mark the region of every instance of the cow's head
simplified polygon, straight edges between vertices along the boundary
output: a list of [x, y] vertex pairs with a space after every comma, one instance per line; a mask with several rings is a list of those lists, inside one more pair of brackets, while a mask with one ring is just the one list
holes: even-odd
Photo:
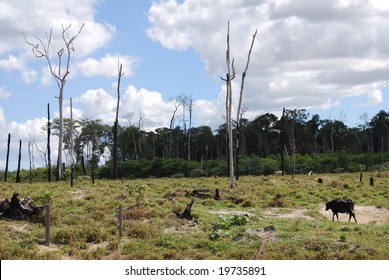
[[325, 211], [328, 211], [330, 208], [329, 203], [326, 203], [326, 206]]

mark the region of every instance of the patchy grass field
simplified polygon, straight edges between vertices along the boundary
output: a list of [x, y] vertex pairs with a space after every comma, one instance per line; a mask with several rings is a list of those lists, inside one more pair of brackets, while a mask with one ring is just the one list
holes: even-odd
[[[117, 181], [97, 181], [93, 186], [89, 181], [79, 180], [72, 189], [67, 182], [26, 184], [0, 183], [0, 199], [10, 198], [15, 190], [20, 193], [20, 197], [30, 196], [37, 205], [51, 203], [51, 246], [46, 248], [44, 217], [41, 223], [0, 220], [0, 259], [7, 259], [217, 259], [362, 259], [389, 259], [389, 172], [364, 173], [364, 181], [359, 184], [359, 174], [327, 174], [312, 176], [299, 175], [293, 179], [289, 176], [241, 177], [236, 188], [230, 190], [228, 178], [172, 179], [156, 179]], [[359, 223], [348, 223], [348, 214], [339, 214], [340, 222], [331, 222], [331, 213], [324, 212], [324, 203], [335, 198], [350, 198], [355, 202], [356, 217]], [[197, 222], [180, 219], [173, 213], [173, 209], [183, 211], [190, 200], [193, 189], [209, 189], [213, 197], [215, 188], [220, 188], [221, 200], [210, 198], [197, 198], [191, 211]], [[124, 236], [119, 238], [118, 221], [118, 209], [120, 204], [125, 208], [136, 203], [141, 204], [124, 211]], [[375, 180], [374, 186], [369, 186], [369, 179], [372, 175]], [[318, 178], [324, 179], [322, 184], [318, 184]]]

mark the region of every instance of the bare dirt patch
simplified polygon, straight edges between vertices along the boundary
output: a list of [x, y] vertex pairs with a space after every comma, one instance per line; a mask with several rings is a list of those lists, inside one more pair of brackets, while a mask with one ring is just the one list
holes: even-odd
[[231, 216], [231, 217], [236, 215], [237, 216], [245, 216], [250, 218], [251, 217], [255, 217], [255, 214], [249, 212], [241, 211], [234, 211], [224, 210], [220, 210], [218, 211], [214, 211], [209, 213], [216, 215], [226, 215]]
[[87, 247], [86, 251], [91, 252], [96, 250], [100, 248], [100, 249], [104, 249], [104, 248], [108, 247], [109, 243], [106, 241], [104, 241], [104, 242], [96, 244], [92, 244]]
[[7, 226], [14, 231], [22, 233], [27, 233], [27, 234], [31, 232], [27, 229], [28, 224], [27, 223], [22, 226], [12, 225]]
[[308, 213], [308, 209], [299, 209], [279, 208], [270, 208], [270, 210], [265, 211], [261, 213], [264, 217], [269, 218], [273, 217], [276, 218], [289, 218], [296, 219], [300, 218], [309, 220], [313, 220], [315, 218], [310, 217], [307, 213]]
[[82, 190], [83, 189], [78, 188], [78, 189], [74, 191], [72, 191], [68, 192], [72, 195], [72, 199], [75, 200], [79, 200], [83, 198], [84, 198], [84, 194]]
[[[365, 224], [373, 223], [378, 224], [384, 224], [389, 223], [389, 209], [379, 208], [375, 206], [367, 206], [355, 205], [354, 207], [356, 219], [357, 219], [358, 223]], [[327, 219], [332, 220], [333, 214], [331, 210], [325, 211], [325, 207], [322, 205], [320, 205], [319, 210], [320, 214], [327, 218]], [[344, 222], [348, 222], [349, 216], [346, 212], [346, 214], [339, 213], [339, 221]], [[335, 221], [337, 220], [335, 216]]]

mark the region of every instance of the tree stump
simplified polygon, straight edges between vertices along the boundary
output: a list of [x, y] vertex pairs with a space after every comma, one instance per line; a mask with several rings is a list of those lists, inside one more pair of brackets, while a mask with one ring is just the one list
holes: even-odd
[[221, 200], [220, 193], [220, 189], [216, 188], [218, 189], [215, 189], [215, 194], [214, 199], [217, 200]]
[[180, 218], [188, 220], [194, 220], [194, 219], [191, 213], [191, 208], [193, 205], [195, 201], [193, 198], [192, 198], [190, 202], [188, 203], [186, 208], [183, 213], [177, 212], [179, 211], [173, 210], [173, 211], [179, 219]]

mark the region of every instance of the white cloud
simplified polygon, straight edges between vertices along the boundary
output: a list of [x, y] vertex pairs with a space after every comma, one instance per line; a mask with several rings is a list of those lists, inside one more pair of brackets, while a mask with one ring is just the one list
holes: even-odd
[[[138, 122], [140, 113], [144, 115], [144, 128], [148, 130], [163, 127], [169, 127], [171, 118], [174, 110], [174, 100], [164, 101], [160, 92], [151, 91], [144, 88], [138, 89], [131, 85], [126, 88], [125, 92], [121, 95], [119, 111], [119, 123], [122, 125], [134, 124]], [[101, 89], [90, 90], [81, 95], [79, 98], [74, 99], [74, 104], [82, 104], [82, 117], [87, 118], [101, 119], [105, 123], [112, 125], [115, 119], [117, 100], [116, 93], [111, 95], [106, 90], [99, 88]]]
[[9, 55], [8, 58], [0, 60], [0, 69], [2, 69], [7, 72], [13, 71], [16, 70], [21, 70], [25, 67], [25, 63], [18, 58], [13, 55]]
[[1, 106], [0, 107], [0, 128], [2, 128], [2, 130], [3, 130], [6, 123], [6, 121], [5, 117], [4, 112]]
[[8, 92], [6, 90], [3, 86], [0, 86], [0, 99], [7, 99], [11, 94]]
[[379, 90], [373, 90], [372, 92], [368, 92], [367, 95], [367, 101], [368, 102], [359, 104], [360, 107], [369, 107], [378, 105], [382, 103], [383, 103], [383, 99], [382, 92]]
[[284, 107], [305, 108], [309, 109], [342, 106], [349, 96], [368, 95], [370, 104], [378, 104], [381, 100], [376, 92], [382, 88], [389, 76], [389, 41], [386, 35], [389, 22], [389, 4], [383, 1], [341, 0], [315, 1], [296, 0], [292, 1], [271, 0], [259, 1], [230, 0], [210, 1], [189, 0], [181, 1], [168, 0], [153, 3], [148, 15], [151, 26], [147, 31], [148, 36], [153, 40], [160, 42], [163, 47], [175, 50], [194, 48], [205, 62], [207, 71], [214, 76], [224, 76], [227, 22], [231, 22], [230, 36], [231, 54], [235, 59], [237, 75], [235, 80], [238, 84], [247, 57], [247, 53], [254, 29], [258, 27], [258, 35], [254, 47], [246, 81], [245, 93], [243, 102], [250, 105], [249, 111], [258, 112], [280, 111]]
[[85, 28], [77, 40], [75, 47], [79, 55], [86, 55], [107, 44], [111, 40], [115, 30], [111, 25], [96, 23], [94, 17], [96, 12], [95, 7], [100, 2], [97, 0], [75, 0], [61, 1], [57, 0], [49, 1], [32, 0], [27, 3], [24, 1], [17, 1], [7, 0], [0, 3], [0, 31], [4, 43], [0, 43], [0, 55], [12, 49], [29, 49], [26, 45], [20, 33], [23, 32], [30, 38], [34, 34], [41, 38], [46, 38], [46, 33], [53, 29], [53, 44], [56, 45], [61, 39], [62, 24], [66, 28], [69, 24], [73, 24], [68, 34], [76, 34], [83, 23], [85, 23]]
[[[62, 29], [71, 26], [64, 36], [69, 37], [76, 35], [84, 23], [85, 25], [72, 46], [75, 51], [72, 55], [72, 59], [76, 61], [86, 57], [98, 49], [107, 46], [112, 39], [116, 32], [115, 27], [108, 24], [96, 22], [95, 17], [96, 11], [95, 7], [99, 4], [100, 0], [76, 0], [62, 1], [58, 0], [48, 1], [31, 0], [27, 2], [7, 0], [0, 2], [0, 34], [2, 34], [2, 39], [0, 42], [0, 70], [4, 70], [5, 72], [20, 71], [22, 81], [29, 85], [36, 80], [38, 76], [38, 70], [29, 66], [29, 62], [40, 67], [46, 63], [43, 58], [38, 61], [31, 50], [31, 46], [26, 43], [21, 33], [25, 35], [27, 39], [30, 43], [42, 45], [34, 36], [41, 39], [46, 45], [48, 33], [52, 30], [51, 51], [51, 61], [54, 68], [58, 68], [57, 51], [65, 45], [62, 38]], [[40, 79], [43, 85], [48, 85], [50, 80], [46, 67]], [[130, 65], [128, 70], [132, 69]], [[76, 71], [73, 69], [72, 74]], [[9, 52], [13, 53], [8, 55]]]
[[134, 75], [134, 68], [139, 59], [131, 56], [126, 56], [107, 54], [99, 60], [93, 58], [89, 58], [81, 62], [78, 62], [76, 67], [80, 70], [82, 74], [88, 77], [99, 76], [109, 78], [118, 77], [118, 60], [122, 64], [123, 68], [123, 72], [125, 76], [130, 76]]
[[75, 98], [74, 101], [75, 103], [78, 102], [84, 105], [83, 114], [83, 118], [91, 118], [100, 119], [104, 121], [104, 122], [108, 122], [108, 120], [114, 120], [115, 114], [114, 116], [114, 111], [116, 107], [116, 98], [111, 95], [103, 89], [99, 88], [94, 90], [89, 90], [83, 94], [79, 98]]

